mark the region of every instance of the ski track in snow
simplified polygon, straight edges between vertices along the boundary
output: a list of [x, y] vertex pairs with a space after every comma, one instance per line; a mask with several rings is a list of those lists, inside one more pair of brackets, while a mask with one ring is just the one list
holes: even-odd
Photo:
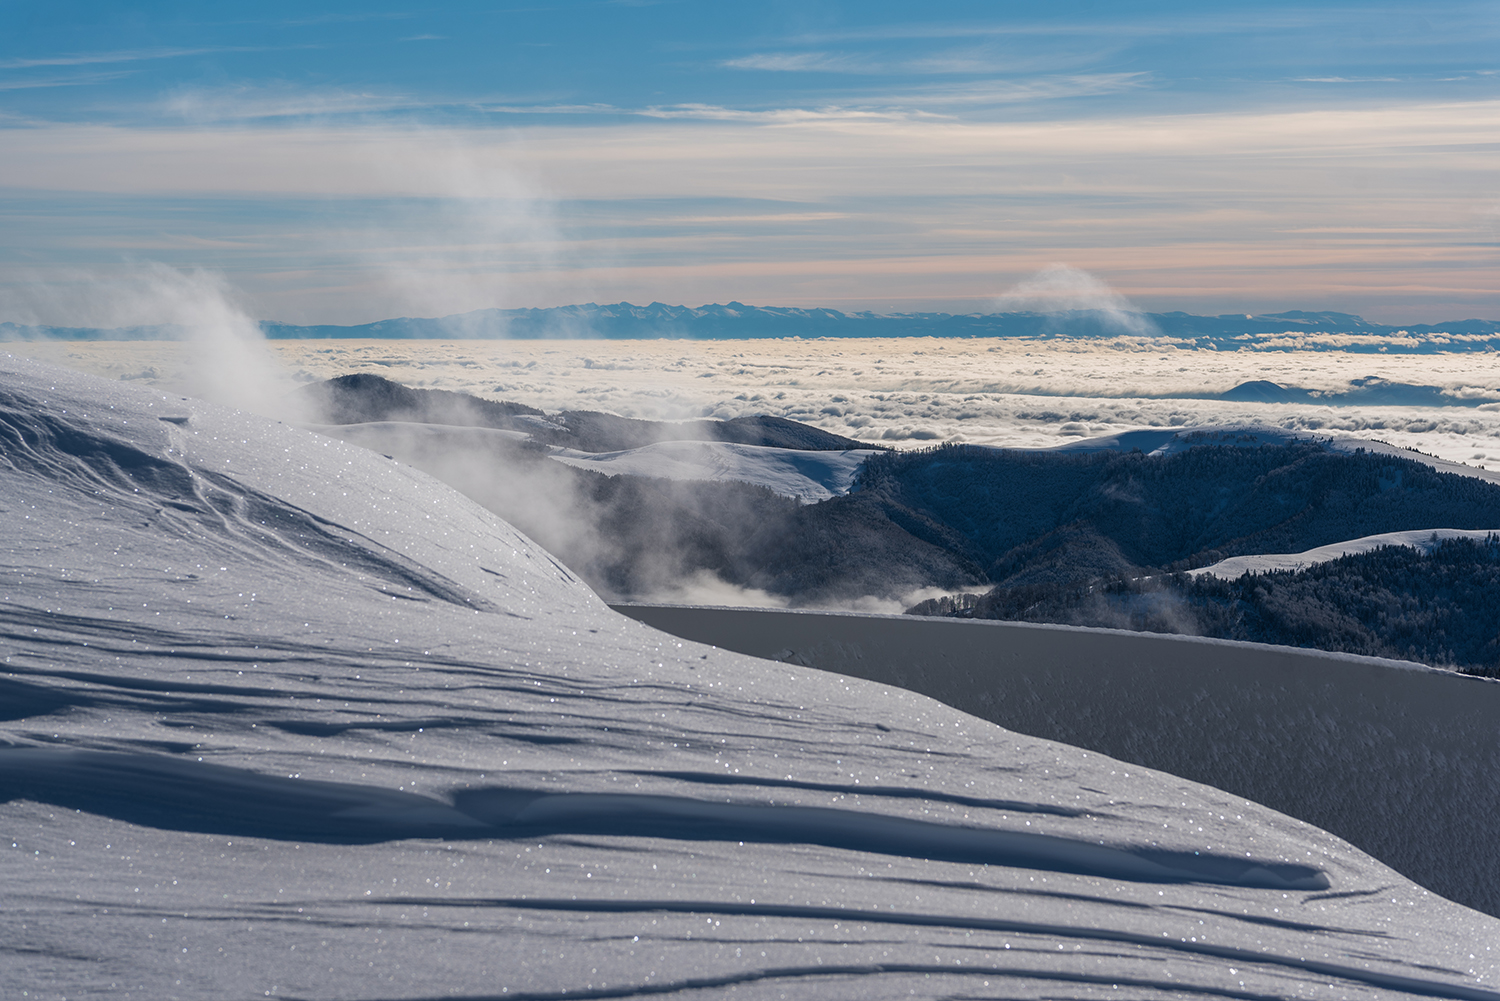
[[1000, 728], [905, 691], [679, 641], [616, 614], [513, 528], [421, 473], [355, 446], [164, 392], [113, 383], [0, 356], [0, 506], [7, 559], [0, 571], [0, 744], [1, 834], [0, 982], [36, 997], [324, 998], [741, 996], [748, 997], [1427, 997], [1500, 998], [1500, 922], [1428, 893], [1329, 834], [1218, 790]]

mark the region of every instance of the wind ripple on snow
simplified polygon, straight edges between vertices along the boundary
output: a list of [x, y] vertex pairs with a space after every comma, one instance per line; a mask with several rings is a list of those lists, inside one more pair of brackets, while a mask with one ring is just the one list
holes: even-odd
[[[833, 907], [681, 900], [539, 899], [533, 898], [474, 901], [446, 899], [416, 900], [404, 897], [399, 903], [434, 907], [499, 906], [511, 908], [606, 913], [675, 913], [796, 918], [836, 922], [841, 925], [884, 924], [1008, 933], [1052, 939], [1116, 942], [1165, 952], [1224, 959], [1244, 966], [1279, 967], [1284, 971], [1338, 978], [1371, 988], [1399, 991], [1411, 995], [1471, 1001], [1500, 1001], [1500, 993], [1319, 960], [1187, 939], [1175, 939], [1097, 926], [1083, 927], [1009, 919]], [[1282, 997], [1251, 992], [1222, 990], [1178, 981], [1088, 976], [1017, 966], [999, 967], [976, 964], [960, 968], [879, 964], [864, 968], [815, 967], [804, 970], [763, 971], [769, 976], [782, 977], [917, 970], [935, 973], [1034, 978], [1200, 992], [1238, 998]], [[662, 992], [648, 986], [643, 989], [574, 994], [567, 996], [624, 997]], [[1433, 971], [1457, 975], [1455, 970]], [[687, 986], [680, 981], [674, 992]]]
[[453, 808], [428, 797], [358, 784], [295, 779], [162, 756], [37, 747], [0, 749], [0, 795], [75, 807], [157, 827], [259, 837], [356, 843], [424, 836], [528, 838], [556, 834], [590, 834], [694, 840], [814, 844], [857, 851], [943, 861], [1037, 869], [1151, 883], [1191, 882], [1279, 890], [1321, 890], [1330, 886], [1327, 875], [1314, 867], [1211, 854], [1116, 848], [1058, 836], [966, 827], [824, 807], [711, 802], [675, 796], [601, 793], [551, 793], [496, 787], [456, 791]]
[[[441, 601], [489, 612], [500, 611], [494, 603], [360, 533], [242, 483], [231, 476], [152, 453], [129, 440], [106, 433], [79, 416], [29, 411], [21, 400], [0, 393], [0, 454], [13, 469], [137, 513], [145, 522], [169, 537], [192, 537], [225, 554], [272, 566], [287, 558], [315, 570], [334, 575], [362, 574], [371, 578], [376, 589], [396, 597]], [[152, 429], [156, 438], [166, 433]]]
[[492, 788], [459, 791], [454, 798], [458, 809], [517, 837], [550, 834], [596, 834], [770, 843], [805, 843], [874, 853], [963, 863], [1002, 865], [1155, 883], [1193, 882], [1272, 889], [1318, 890], [1330, 886], [1326, 874], [1312, 867], [1206, 854], [1115, 848], [1049, 835], [962, 827], [832, 808], [709, 802], [674, 796], [597, 793], [542, 793], [511, 789]]

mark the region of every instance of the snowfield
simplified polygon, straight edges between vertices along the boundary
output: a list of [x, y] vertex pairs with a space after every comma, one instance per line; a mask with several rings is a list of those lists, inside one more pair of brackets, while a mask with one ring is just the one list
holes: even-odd
[[6, 562], [0, 574], [4, 672], [0, 677], [1, 979], [8, 997], [244, 998], [907, 997], [1500, 998], [1500, 922], [1424, 890], [1330, 834], [1227, 793], [1070, 746], [1013, 733], [906, 691], [680, 641], [616, 614], [527, 538], [432, 478], [357, 446], [171, 394], [0, 357], [0, 501]]

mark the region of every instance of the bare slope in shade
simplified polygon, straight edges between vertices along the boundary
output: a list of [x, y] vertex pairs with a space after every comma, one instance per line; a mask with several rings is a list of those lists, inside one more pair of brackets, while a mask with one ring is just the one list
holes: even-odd
[[436, 482], [383, 457], [265, 420], [0, 358], [0, 633], [5, 637], [0, 810], [0, 983], [34, 997], [354, 998], [719, 996], [768, 997], [1500, 997], [1500, 922], [1426, 892], [1333, 836], [1232, 795], [1061, 744], [1015, 734], [905, 691], [681, 642], [613, 613], [524, 537]]

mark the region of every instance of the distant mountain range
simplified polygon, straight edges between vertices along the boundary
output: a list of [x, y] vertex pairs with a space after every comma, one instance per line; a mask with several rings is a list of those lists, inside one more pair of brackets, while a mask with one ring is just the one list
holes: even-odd
[[[552, 339], [575, 338], [636, 339], [735, 339], [805, 337], [990, 337], [1081, 338], [1124, 336], [1166, 338], [1186, 347], [1323, 350], [1411, 353], [1500, 350], [1500, 320], [1471, 319], [1439, 324], [1384, 325], [1347, 313], [1292, 310], [1275, 314], [1201, 316], [1183, 312], [1143, 313], [1097, 310], [981, 314], [841, 312], [835, 309], [749, 306], [738, 302], [690, 307], [653, 303], [644, 307], [623, 302], [603, 305], [593, 303], [538, 309], [487, 309], [435, 318], [395, 318], [362, 325], [296, 325], [264, 320], [260, 327], [271, 339]], [[106, 329], [30, 326], [0, 322], [0, 341], [37, 339], [98, 340], [172, 339], [182, 334], [176, 327], [149, 326]]]

